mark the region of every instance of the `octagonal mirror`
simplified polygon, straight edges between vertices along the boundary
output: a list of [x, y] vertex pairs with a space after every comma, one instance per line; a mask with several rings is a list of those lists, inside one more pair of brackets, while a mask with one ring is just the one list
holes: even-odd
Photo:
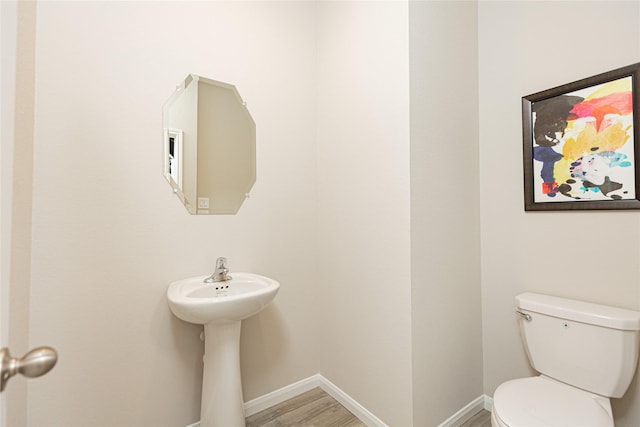
[[175, 91], [163, 106], [164, 150], [164, 176], [190, 214], [236, 214], [252, 188], [256, 178], [256, 130], [254, 122], [235, 86], [192, 74], [177, 86]]

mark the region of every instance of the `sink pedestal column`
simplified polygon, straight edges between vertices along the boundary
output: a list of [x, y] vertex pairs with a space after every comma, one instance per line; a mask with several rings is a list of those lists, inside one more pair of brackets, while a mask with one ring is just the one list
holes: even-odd
[[230, 426], [245, 427], [244, 406], [242, 391], [239, 352], [240, 342], [241, 320], [222, 323], [209, 323], [204, 325], [205, 349], [202, 392], [201, 413], [200, 427], [226, 427]]

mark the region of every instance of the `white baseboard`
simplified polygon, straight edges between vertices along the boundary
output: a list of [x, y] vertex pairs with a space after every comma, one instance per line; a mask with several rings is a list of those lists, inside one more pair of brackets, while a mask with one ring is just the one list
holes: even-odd
[[[245, 416], [250, 416], [290, 399], [314, 388], [319, 387], [335, 399], [369, 427], [388, 427], [387, 425], [346, 393], [319, 373], [308, 378], [299, 381], [244, 403]], [[459, 427], [465, 422], [482, 409], [491, 411], [493, 402], [492, 398], [486, 395], [481, 395], [468, 404], [437, 427]], [[200, 423], [196, 422], [186, 427], [199, 427]]]
[[320, 374], [317, 374], [257, 398], [246, 402], [244, 406], [246, 416], [250, 416], [263, 410], [283, 402], [291, 398], [317, 387], [320, 388], [335, 399], [369, 427], [387, 427], [386, 424], [361, 405], [355, 400]]
[[486, 395], [484, 395], [484, 409], [490, 412], [492, 412], [493, 404], [493, 398]]
[[481, 395], [468, 404], [439, 425], [438, 427], [459, 427], [467, 421], [477, 413], [484, 409], [491, 412], [493, 399], [485, 395]]
[[354, 399], [324, 377], [318, 374], [319, 384], [320, 388], [330, 395], [357, 417], [361, 421], [369, 427], [387, 427], [386, 424]]
[[244, 404], [244, 411], [246, 417], [250, 416], [276, 405], [296, 396], [319, 386], [319, 374], [299, 381], [246, 402]]

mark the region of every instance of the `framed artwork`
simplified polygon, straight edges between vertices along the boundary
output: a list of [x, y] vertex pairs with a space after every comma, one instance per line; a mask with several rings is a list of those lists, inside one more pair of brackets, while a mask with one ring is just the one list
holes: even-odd
[[637, 144], [640, 138], [638, 121], [640, 104], [639, 90], [640, 67], [639, 63], [526, 96], [522, 98], [523, 130], [524, 194], [526, 211], [572, 210], [597, 210], [640, 209], [640, 148]]

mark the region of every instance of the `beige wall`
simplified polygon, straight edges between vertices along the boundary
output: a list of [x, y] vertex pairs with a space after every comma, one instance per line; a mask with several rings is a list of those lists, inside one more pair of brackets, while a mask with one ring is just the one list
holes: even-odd
[[321, 373], [391, 426], [406, 426], [412, 424], [411, 379], [411, 332], [409, 156], [408, 5], [403, 2], [318, 2], [318, 153], [319, 217], [318, 232], [320, 252], [317, 267], [322, 305], [321, 333], [323, 343]]
[[[485, 394], [491, 395], [501, 381], [531, 374], [520, 340], [513, 312], [515, 295], [524, 291], [540, 292], [638, 309], [640, 288], [639, 258], [640, 254], [640, 220], [637, 212], [589, 212], [525, 213], [523, 209], [522, 159], [520, 97], [636, 62], [640, 55], [639, 2], [479, 2], [480, 162], [482, 285]], [[640, 426], [639, 389], [637, 383], [621, 401], [613, 402], [617, 426]]]
[[[244, 323], [241, 355], [246, 401], [320, 372], [390, 425], [436, 425], [482, 392], [490, 395], [501, 381], [530, 373], [513, 317], [513, 298], [519, 291], [532, 290], [635, 308], [640, 307], [640, 223], [633, 212], [526, 214], [522, 210], [520, 96], [637, 61], [640, 43], [638, 2], [483, 2], [469, 2], [40, 2], [36, 27], [36, 42], [33, 204], [30, 255], [17, 251], [19, 262], [31, 264], [30, 346], [53, 344], [60, 352], [60, 364], [44, 379], [28, 383], [28, 426], [184, 426], [199, 419], [201, 330], [171, 317], [164, 294], [169, 281], [211, 271], [216, 256], [228, 256], [232, 270], [258, 272], [278, 279], [283, 285], [274, 305]], [[189, 216], [162, 177], [162, 104], [189, 72], [236, 84], [258, 126], [258, 181], [237, 216]], [[464, 167], [451, 179], [474, 194], [448, 200], [437, 196], [431, 182], [452, 170], [445, 161], [459, 156]], [[614, 407], [622, 427], [640, 424], [639, 384]], [[594, 245], [612, 265], [565, 269], [564, 255], [580, 261]], [[576, 27], [558, 24], [576, 18], [583, 27], [598, 24], [599, 31], [579, 32], [581, 41], [551, 57], [549, 47], [576, 36]], [[450, 106], [464, 112], [470, 126], [459, 126]], [[435, 102], [451, 94], [465, 99], [461, 105]], [[625, 40], [624, 48], [611, 48], [611, 40]], [[558, 249], [550, 257], [543, 253], [549, 246]], [[31, 168], [28, 157], [16, 166]], [[569, 57], [571, 67], [554, 58]], [[454, 141], [441, 147], [443, 137]]]
[[412, 2], [410, 8], [411, 86], [411, 283], [414, 426], [436, 426], [482, 394], [482, 328], [480, 292], [478, 150], [478, 114], [477, 43], [477, 6], [475, 2]]
[[[253, 398], [317, 373], [319, 364], [316, 324], [321, 308], [317, 304], [319, 289], [316, 274], [316, 224], [315, 45], [315, 7], [314, 3], [180, 2], [42, 2], [38, 3], [31, 310], [31, 345], [52, 344], [61, 353], [58, 365], [44, 380], [29, 382], [28, 426], [184, 426], [199, 420], [202, 344], [199, 337], [201, 328], [178, 320], [170, 314], [164, 293], [171, 280], [212, 272], [216, 256], [228, 256], [231, 270], [261, 273], [281, 281], [282, 287], [275, 304], [243, 325], [242, 353], [245, 399]], [[162, 176], [162, 105], [189, 72], [237, 84], [258, 126], [258, 182], [237, 216], [189, 216]]]
[[[391, 425], [411, 424], [411, 336], [409, 262], [408, 16], [407, 3], [319, 4], [309, 2], [91, 3], [42, 3], [38, 5], [31, 318], [31, 343], [56, 345], [61, 355], [59, 364], [46, 380], [29, 384], [29, 425], [186, 425], [198, 419], [201, 354], [200, 329], [171, 317], [164, 296], [169, 281], [210, 271], [216, 256], [227, 255], [232, 269], [262, 273], [280, 280], [282, 287], [274, 305], [243, 324], [241, 356], [246, 400], [321, 372]], [[250, 197], [236, 216], [196, 217], [188, 215], [162, 178], [161, 105], [189, 72], [237, 84], [258, 126], [258, 179]], [[351, 37], [352, 45], [343, 45], [334, 24], [341, 19], [340, 36]]]

